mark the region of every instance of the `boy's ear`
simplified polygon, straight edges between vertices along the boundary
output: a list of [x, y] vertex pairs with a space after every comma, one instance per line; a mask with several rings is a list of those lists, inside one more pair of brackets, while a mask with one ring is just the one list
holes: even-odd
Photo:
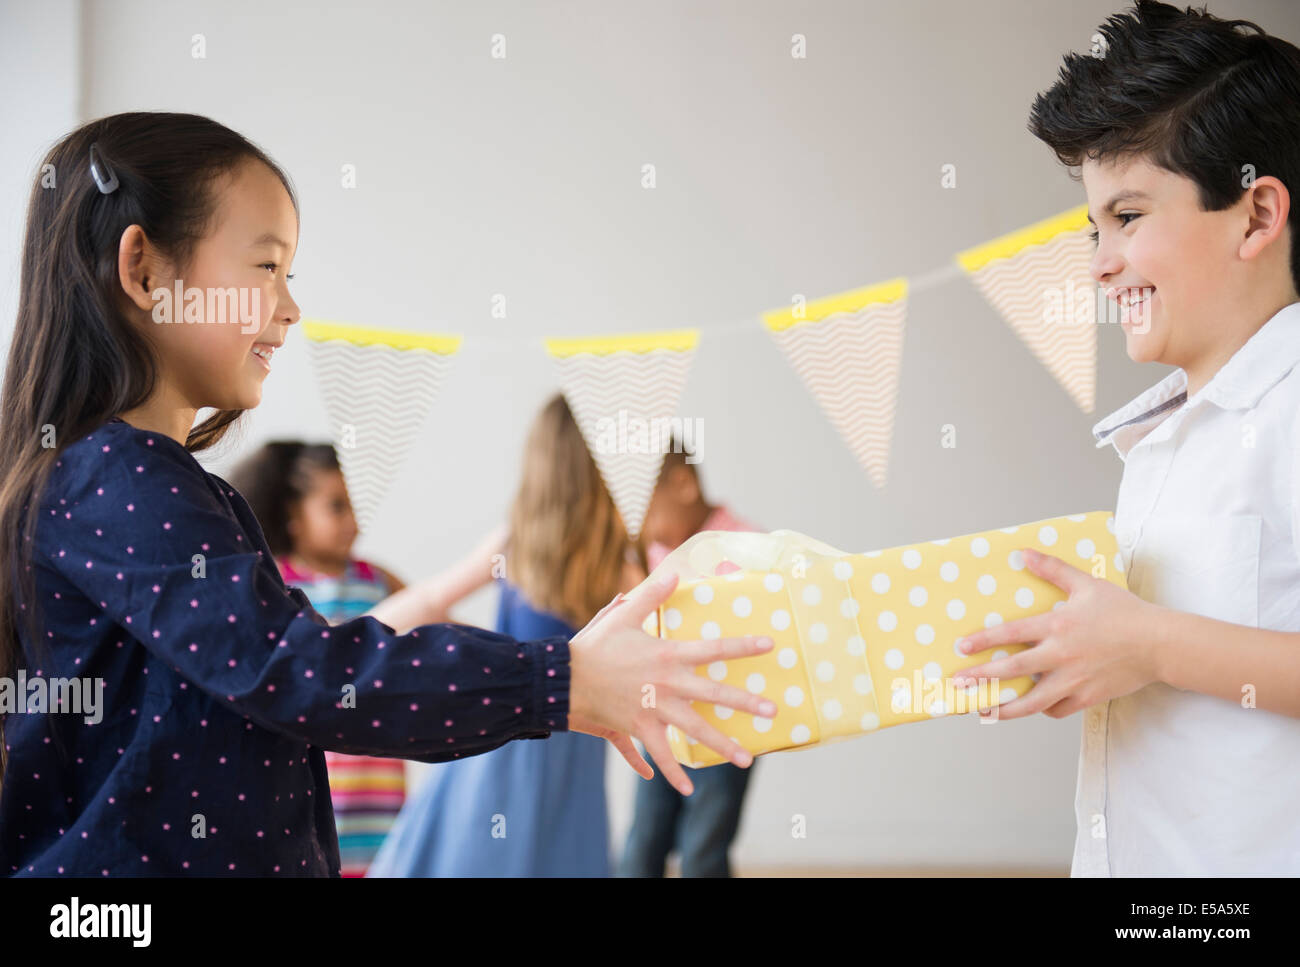
[[151, 313], [156, 303], [151, 294], [157, 288], [171, 289], [172, 282], [161, 277], [160, 271], [167, 263], [149, 241], [141, 226], [132, 224], [124, 231], [120, 239], [117, 262], [119, 282], [127, 298], [137, 307]]
[[1243, 259], [1254, 258], [1286, 232], [1290, 209], [1289, 193], [1284, 183], [1274, 176], [1265, 176], [1257, 179], [1251, 186], [1244, 197], [1249, 218], [1249, 227], [1239, 253]]

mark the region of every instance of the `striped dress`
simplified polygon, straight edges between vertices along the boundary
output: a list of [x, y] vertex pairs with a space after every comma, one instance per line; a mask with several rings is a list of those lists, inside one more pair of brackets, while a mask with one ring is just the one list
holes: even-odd
[[[342, 877], [362, 877], [400, 810], [405, 799], [405, 765], [403, 759], [348, 755], [325, 751], [339, 844]], [[332, 624], [352, 619], [365, 613], [391, 593], [381, 573], [364, 561], [350, 558], [342, 576], [327, 575], [293, 566], [285, 556], [276, 561], [287, 585], [298, 587], [304, 592], [314, 608]]]

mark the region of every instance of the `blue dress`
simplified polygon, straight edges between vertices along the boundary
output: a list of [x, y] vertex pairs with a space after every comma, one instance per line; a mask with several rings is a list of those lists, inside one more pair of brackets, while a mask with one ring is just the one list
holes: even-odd
[[[610, 875], [609, 840], [604, 776], [606, 740], [585, 734], [566, 732], [541, 741], [511, 743], [486, 754], [433, 766], [424, 784], [406, 802], [366, 875], [372, 877], [498, 876], [606, 876]], [[497, 632], [515, 637], [570, 637], [576, 632], [558, 617], [532, 608], [515, 587], [502, 580]]]
[[[0, 875], [339, 875], [341, 863], [323, 750], [434, 761], [474, 756], [507, 743], [539, 746], [568, 723], [568, 635], [531, 643], [455, 624], [425, 625], [401, 635], [371, 616], [330, 626], [298, 588], [286, 588], [252, 511], [232, 486], [208, 472], [173, 438], [114, 420], [64, 447], [41, 496], [30, 562], [42, 633], [35, 642], [21, 630], [22, 654], [13, 682], [0, 680], [0, 703], [9, 760], [0, 795]], [[46, 701], [58, 682], [65, 708]]]

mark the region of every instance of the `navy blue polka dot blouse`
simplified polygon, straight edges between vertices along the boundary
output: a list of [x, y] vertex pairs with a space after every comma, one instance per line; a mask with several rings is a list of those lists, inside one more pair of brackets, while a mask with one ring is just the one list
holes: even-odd
[[[323, 750], [437, 762], [487, 752], [514, 738], [543, 738], [568, 726], [569, 650], [564, 636], [524, 643], [488, 631], [452, 624], [426, 625], [401, 636], [375, 618], [363, 617], [330, 627], [297, 588], [286, 588], [251, 509], [231, 485], [209, 473], [174, 438], [114, 420], [63, 449], [42, 496], [31, 558], [42, 639], [34, 644], [22, 630], [26, 700], [4, 717], [8, 764], [0, 797], [0, 872], [12, 875], [338, 875], [340, 863]], [[83, 701], [79, 707], [68, 689], [62, 711], [41, 710], [34, 679], [80, 681]], [[103, 698], [93, 715], [87, 712], [98, 680]]]

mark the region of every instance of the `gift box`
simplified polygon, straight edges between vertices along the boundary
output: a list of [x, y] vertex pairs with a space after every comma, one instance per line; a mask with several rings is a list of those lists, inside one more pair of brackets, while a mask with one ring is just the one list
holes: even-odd
[[[646, 633], [678, 641], [766, 634], [775, 646], [765, 654], [700, 666], [701, 675], [769, 698], [779, 710], [772, 720], [700, 701], [692, 704], [706, 720], [755, 755], [837, 741], [895, 725], [995, 707], [1026, 693], [1034, 684], [1030, 677], [981, 682], [959, 691], [950, 682], [957, 672], [1030, 647], [1025, 643], [965, 656], [954, 649], [958, 639], [983, 628], [1045, 612], [1064, 603], [1066, 592], [1029, 572], [1020, 549], [1032, 547], [1119, 586], [1127, 586], [1110, 511], [1098, 511], [877, 551], [849, 554], [790, 530], [767, 534], [707, 531], [693, 536], [664, 559], [651, 578], [673, 569], [680, 577], [678, 588], [645, 622]], [[692, 768], [725, 762], [721, 755], [670, 726], [668, 735], [676, 760]]]

